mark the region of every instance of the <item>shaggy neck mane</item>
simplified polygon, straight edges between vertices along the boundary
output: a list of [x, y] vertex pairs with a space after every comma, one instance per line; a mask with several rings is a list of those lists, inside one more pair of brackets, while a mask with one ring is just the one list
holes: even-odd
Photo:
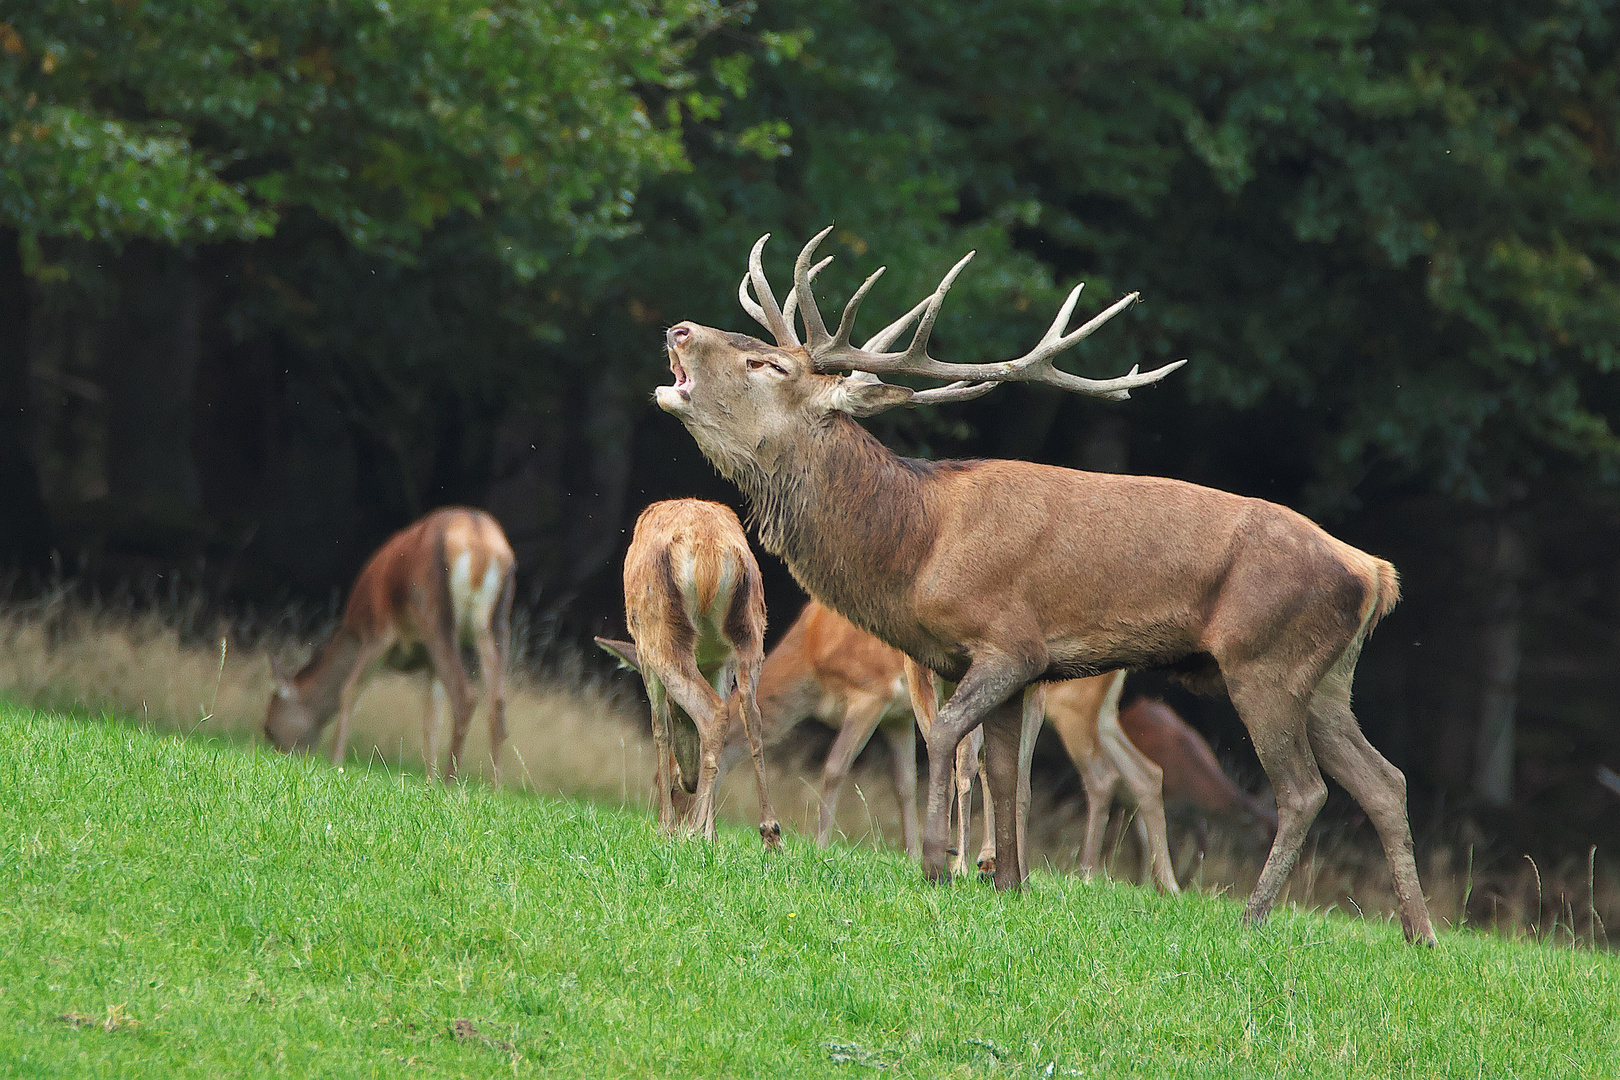
[[836, 412], [811, 428], [804, 439], [770, 465], [752, 458], [732, 476], [748, 500], [751, 518], [766, 549], [784, 559], [798, 582], [810, 593], [862, 627], [892, 642], [899, 607], [908, 604], [913, 577], [932, 546], [936, 527], [927, 489], [930, 474], [942, 465], [897, 457], [850, 417]]

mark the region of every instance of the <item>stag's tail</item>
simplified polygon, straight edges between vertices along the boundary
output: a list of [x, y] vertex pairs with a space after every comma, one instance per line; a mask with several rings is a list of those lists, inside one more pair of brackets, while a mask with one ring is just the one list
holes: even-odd
[[1387, 561], [1375, 558], [1375, 586], [1369, 613], [1363, 633], [1364, 636], [1371, 633], [1378, 623], [1400, 600], [1400, 589], [1398, 573], [1393, 565]]

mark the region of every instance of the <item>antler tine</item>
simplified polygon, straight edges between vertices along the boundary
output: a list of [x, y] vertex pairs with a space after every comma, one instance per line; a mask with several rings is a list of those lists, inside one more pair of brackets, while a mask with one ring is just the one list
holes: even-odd
[[977, 251], [971, 250], [960, 259], [944, 277], [928, 300], [911, 343], [902, 356], [906, 359], [927, 359], [927, 347], [933, 326], [946, 294], [957, 276], [974, 257]]
[[[785, 321], [791, 326], [798, 306], [798, 290], [796, 287], [787, 297], [782, 308]], [[808, 281], [813, 281], [815, 277], [833, 261], [834, 256], [827, 256], [808, 269], [807, 277]], [[807, 336], [810, 331], [807, 324]], [[812, 335], [810, 340], [814, 340]]]
[[945, 386], [919, 391], [908, 401], [907, 405], [932, 404], [970, 400], [985, 395], [1001, 384], [991, 381], [975, 382], [959, 381]]
[[750, 253], [748, 279], [758, 300], [757, 305], [751, 305], [745, 300], [743, 305], [766, 329], [770, 330], [779, 346], [786, 348], [799, 346], [799, 342], [790, 323], [785, 319], [770, 287], [762, 266], [762, 251], [771, 234], [767, 232], [757, 240]]
[[[908, 312], [869, 339], [860, 349], [864, 352], [880, 352], [884, 350], [920, 316], [932, 299], [931, 296], [921, 301]], [[875, 275], [869, 281], [875, 280]]]
[[795, 262], [793, 297], [789, 300], [797, 299], [801, 317], [805, 325], [807, 347], [813, 352], [830, 344], [830, 339], [812, 292], [811, 281], [814, 275], [810, 268], [816, 249], [826, 236], [833, 231], [834, 226], [829, 225], [814, 236], [805, 244]]

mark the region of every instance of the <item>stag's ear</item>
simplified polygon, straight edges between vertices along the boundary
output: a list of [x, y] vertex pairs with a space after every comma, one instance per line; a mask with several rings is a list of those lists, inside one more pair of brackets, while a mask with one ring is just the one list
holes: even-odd
[[619, 662], [621, 667], [640, 672], [638, 651], [636, 645], [632, 642], [609, 639], [598, 636], [593, 639], [603, 650], [616, 658]]
[[896, 406], [908, 403], [916, 393], [911, 388], [853, 376], [840, 379], [831, 387], [827, 401], [829, 408], [859, 417], [867, 417]]

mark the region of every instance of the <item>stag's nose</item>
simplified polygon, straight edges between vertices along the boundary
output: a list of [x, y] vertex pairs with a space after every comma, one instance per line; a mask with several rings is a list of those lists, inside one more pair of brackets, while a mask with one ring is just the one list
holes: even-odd
[[685, 344], [692, 336], [691, 324], [681, 323], [670, 328], [666, 334], [667, 347], [673, 349]]

